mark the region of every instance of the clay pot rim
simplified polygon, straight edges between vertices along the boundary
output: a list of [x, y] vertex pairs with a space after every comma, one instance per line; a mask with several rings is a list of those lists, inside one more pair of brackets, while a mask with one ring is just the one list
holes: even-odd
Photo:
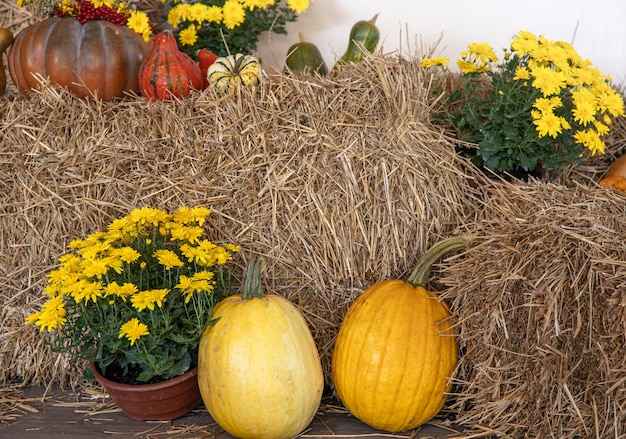
[[166, 387], [169, 387], [178, 383], [186, 380], [195, 375], [197, 376], [198, 370], [197, 366], [193, 367], [183, 374], [167, 380], [155, 383], [141, 384], [129, 384], [116, 382], [109, 379], [102, 375], [94, 361], [91, 361], [89, 366], [93, 371], [96, 376], [96, 380], [104, 386], [114, 390], [119, 389], [124, 389], [130, 386], [140, 388], [146, 391], [160, 390]]

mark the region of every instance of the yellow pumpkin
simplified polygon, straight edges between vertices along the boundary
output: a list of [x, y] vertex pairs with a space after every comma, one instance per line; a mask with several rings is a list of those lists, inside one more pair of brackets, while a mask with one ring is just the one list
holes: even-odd
[[457, 362], [457, 347], [448, 309], [434, 294], [424, 288], [433, 263], [445, 253], [465, 246], [467, 242], [464, 238], [449, 238], [436, 244], [426, 252], [407, 281], [399, 280], [387, 280], [374, 284], [355, 300], [347, 312], [336, 339], [331, 365], [332, 377], [337, 394], [345, 407], [357, 418], [374, 428], [391, 432], [397, 432], [412, 429], [428, 421], [440, 411], [451, 388], [451, 378]]
[[235, 90], [241, 86], [249, 87], [259, 85], [261, 76], [261, 66], [258, 59], [250, 55], [244, 55], [240, 53], [219, 58], [207, 69], [207, 78], [210, 85], [222, 90], [227, 89]]
[[229, 434], [242, 439], [288, 439], [301, 433], [311, 422], [320, 404], [324, 384], [323, 373], [316, 345], [306, 322], [299, 310], [286, 298], [276, 295], [262, 295], [260, 276], [262, 259], [255, 259], [250, 263], [241, 295], [230, 296], [220, 302], [214, 309], [215, 323], [207, 328], [201, 336], [199, 351], [198, 380], [202, 398], [211, 416]]

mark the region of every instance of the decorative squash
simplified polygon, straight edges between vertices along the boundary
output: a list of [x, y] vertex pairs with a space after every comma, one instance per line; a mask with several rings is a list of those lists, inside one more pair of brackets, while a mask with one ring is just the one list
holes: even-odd
[[208, 69], [219, 57], [210, 50], [202, 48], [197, 53], [197, 57], [199, 65], [203, 78], [203, 84], [204, 89], [208, 88], [209, 84], [207, 74]]
[[173, 97], [181, 98], [189, 95], [192, 90], [203, 90], [203, 79], [199, 65], [186, 54], [179, 50], [176, 40], [171, 31], [167, 30], [158, 34], [155, 38], [152, 49], [140, 65], [139, 74], [139, 86], [144, 97], [153, 101], [160, 100], [169, 100]]
[[322, 76], [327, 75], [327, 67], [319, 50], [315, 45], [306, 41], [303, 34], [301, 32], [299, 35], [300, 42], [293, 45], [289, 48], [285, 63], [288, 68], [292, 71], [301, 72], [317, 73]]
[[261, 76], [261, 66], [258, 60], [254, 56], [238, 53], [236, 54], [218, 58], [208, 69], [207, 76], [210, 84], [221, 90], [228, 89], [235, 90], [241, 86], [249, 87], [259, 85]]
[[397, 432], [415, 428], [429, 420], [441, 410], [451, 387], [450, 378], [456, 365], [457, 357], [457, 347], [447, 307], [437, 299], [436, 295], [424, 288], [433, 263], [445, 253], [466, 246], [466, 240], [461, 238], [449, 238], [436, 244], [427, 251], [407, 281], [397, 280], [387, 280], [374, 284], [358, 297], [348, 310], [337, 336], [332, 359], [331, 370], [336, 391], [344, 406], [356, 417], [374, 428], [392, 432]]
[[209, 413], [222, 428], [233, 436], [244, 439], [289, 439], [301, 433], [311, 421], [320, 404], [324, 382], [322, 369], [316, 346], [305, 319], [296, 307], [284, 297], [276, 295], [262, 295], [260, 273], [263, 259], [255, 259], [249, 265], [242, 294], [228, 297], [220, 302], [214, 309], [215, 323], [207, 328], [201, 336], [198, 363], [198, 381], [203, 400]]
[[343, 64], [356, 63], [361, 61], [368, 52], [372, 53], [375, 51], [380, 38], [380, 32], [375, 24], [378, 14], [376, 14], [373, 18], [367, 21], [363, 20], [359, 21], [353, 25], [350, 34], [350, 38], [347, 50], [337, 63], [341, 65]]
[[626, 177], [618, 175], [613, 175], [615, 176], [606, 177], [599, 181], [599, 186], [605, 187], [609, 186], [617, 190], [622, 192], [626, 192]]
[[620, 191], [626, 191], [626, 153], [613, 162], [609, 167], [607, 171], [603, 177], [599, 182], [599, 186], [610, 186]]
[[3, 94], [6, 89], [6, 76], [2, 62], [2, 55], [6, 49], [10, 46], [13, 41], [13, 35], [8, 29], [4, 28], [0, 28], [0, 95]]
[[89, 21], [84, 24], [73, 18], [48, 18], [24, 29], [17, 34], [8, 52], [8, 66], [11, 77], [19, 92], [28, 96], [32, 90], [40, 87], [39, 75], [43, 78], [49, 78], [51, 83], [66, 87], [74, 94], [80, 97], [88, 97], [95, 95], [106, 102], [121, 97], [128, 91], [139, 91], [137, 77], [139, 66], [150, 47], [149, 43], [145, 43], [140, 35], [125, 26], [120, 26], [104, 20]]

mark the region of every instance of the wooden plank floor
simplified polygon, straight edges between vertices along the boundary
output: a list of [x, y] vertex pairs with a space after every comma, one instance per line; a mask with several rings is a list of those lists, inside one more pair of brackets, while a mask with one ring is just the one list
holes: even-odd
[[[125, 416], [111, 401], [106, 394], [96, 389], [83, 390], [79, 392], [52, 390], [41, 387], [30, 387], [20, 391], [19, 402], [7, 403], [8, 399], [4, 398], [0, 407], [0, 438], [13, 439], [68, 439], [91, 438], [178, 439], [207, 438], [232, 439], [211, 418], [202, 405], [188, 415], [171, 422], [142, 422], [134, 421]], [[450, 439], [464, 437], [459, 431], [446, 426], [444, 422], [435, 421], [413, 431], [396, 434], [385, 433], [373, 429], [349, 415], [343, 408], [329, 404], [324, 404], [309, 427], [300, 437], [309, 439], [334, 437], [344, 439], [365, 437], [370, 438]]]

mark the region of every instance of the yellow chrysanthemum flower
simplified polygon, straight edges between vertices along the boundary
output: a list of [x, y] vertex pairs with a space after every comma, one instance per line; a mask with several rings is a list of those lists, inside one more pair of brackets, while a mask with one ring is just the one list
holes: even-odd
[[588, 101], [584, 101], [579, 103], [573, 108], [572, 113], [574, 120], [582, 126], [586, 126], [591, 123], [595, 120], [596, 111], [596, 107], [593, 102]]
[[72, 296], [76, 303], [93, 301], [91, 302], [96, 303], [99, 298], [103, 296], [103, 285], [99, 282], [93, 282], [86, 280], [79, 280], [67, 286], [69, 294]]
[[592, 155], [594, 155], [597, 153], [603, 154], [605, 150], [606, 145], [601, 139], [597, 131], [590, 129], [578, 131], [573, 135], [577, 143], [581, 144], [591, 151]]
[[562, 130], [562, 118], [550, 112], [547, 113], [543, 113], [540, 118], [537, 119], [533, 122], [536, 126], [539, 137], [549, 136], [555, 139]]
[[133, 318], [122, 325], [120, 329], [119, 337], [120, 339], [126, 337], [130, 341], [130, 345], [133, 346], [136, 341], [141, 337], [145, 335], [149, 335], [148, 325], [140, 322], [138, 318]]
[[194, 45], [198, 38], [195, 25], [191, 25], [179, 31], [179, 40], [182, 45]]
[[498, 58], [493, 49], [488, 43], [484, 42], [479, 42], [475, 43], [471, 43], [468, 47], [468, 51], [471, 53], [472, 59], [479, 61], [479, 66], [484, 67], [484, 65], [490, 62], [497, 62]]
[[140, 11], [131, 10], [130, 15], [127, 21], [126, 25], [140, 35], [147, 43], [152, 33], [148, 16], [144, 11]]
[[521, 80], [525, 81], [531, 79], [530, 70], [529, 72], [528, 68], [522, 66], [518, 66], [516, 69], [515, 73], [514, 80]]
[[137, 286], [131, 283], [124, 283], [123, 285], [119, 285], [115, 280], [107, 285], [104, 289], [104, 293], [105, 297], [112, 296], [118, 297], [124, 301], [138, 291]]
[[449, 58], [445, 57], [436, 57], [434, 58], [425, 58], [421, 61], [420, 66], [424, 68], [429, 68], [439, 66], [443, 66], [441, 67], [447, 68], [449, 64]]
[[566, 86], [566, 76], [561, 72], [556, 71], [548, 67], [538, 67], [532, 70], [531, 74], [534, 78], [532, 82], [533, 87], [541, 91], [544, 97], [557, 94]]
[[297, 13], [301, 13], [307, 10], [309, 6], [309, 0], [287, 0], [287, 3], [290, 9], [294, 10]]
[[463, 74], [469, 74], [479, 72], [479, 68], [478, 67], [475, 63], [466, 61], [463, 59], [457, 59], [457, 66]]
[[164, 266], [166, 270], [171, 270], [172, 268], [176, 268], [184, 266], [184, 263], [180, 259], [176, 253], [170, 250], [165, 249], [161, 249], [156, 251], [153, 255], [157, 260], [160, 264]]
[[242, 4], [237, 0], [226, 0], [226, 1], [223, 7], [223, 17], [222, 21], [224, 25], [227, 29], [233, 29], [238, 26], [244, 23], [245, 19], [245, 10]]
[[141, 291], [135, 294], [131, 298], [131, 303], [134, 308], [140, 312], [145, 309], [154, 310], [156, 305], [157, 306], [161, 307], [166, 296], [170, 291], [167, 289], [156, 289], [150, 290]]
[[185, 303], [188, 303], [191, 299], [194, 293], [207, 292], [213, 291], [214, 283], [212, 280], [214, 277], [214, 273], [210, 271], [201, 271], [196, 273], [191, 277], [181, 275], [179, 284], [175, 286], [185, 295]]
[[194, 244], [199, 242], [199, 238], [203, 235], [204, 231], [202, 227], [196, 226], [191, 226], [175, 225], [171, 230], [171, 236], [173, 240], [177, 240]]
[[66, 322], [66, 312], [62, 297], [61, 296], [57, 296], [44, 303], [41, 311], [34, 313], [26, 318], [26, 324], [34, 324], [40, 327], [40, 331], [46, 330], [49, 332], [55, 329], [61, 328]]
[[138, 260], [142, 255], [136, 250], [127, 246], [125, 246], [120, 248], [116, 248], [111, 251], [111, 256], [115, 256], [125, 263], [128, 264], [132, 263]]

